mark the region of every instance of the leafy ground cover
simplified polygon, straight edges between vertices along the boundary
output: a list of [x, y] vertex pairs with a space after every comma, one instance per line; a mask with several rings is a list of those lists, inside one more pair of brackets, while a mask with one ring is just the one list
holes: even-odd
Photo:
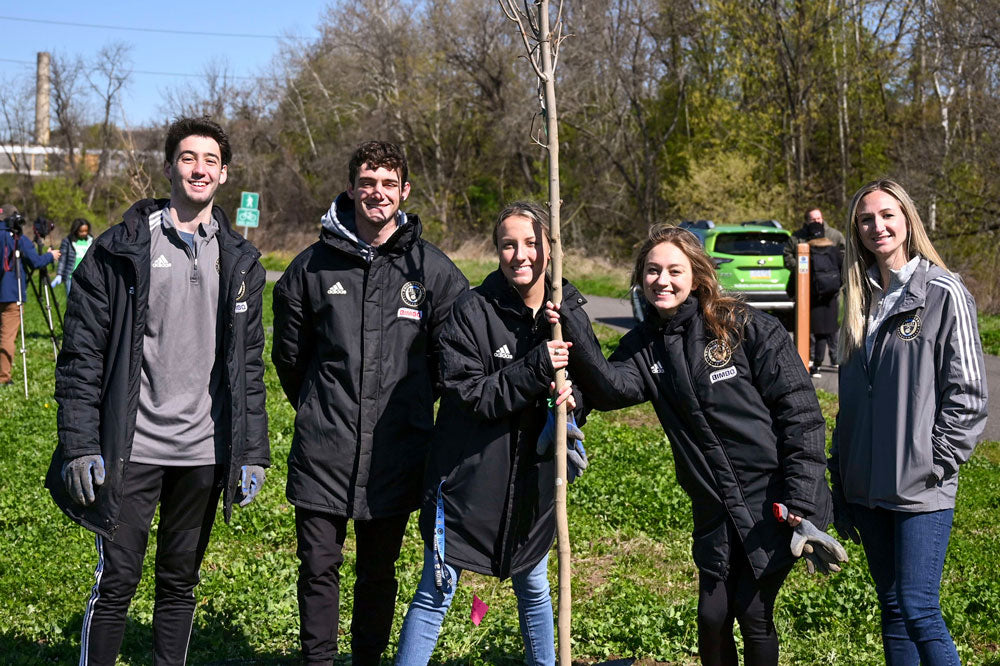
[[985, 353], [993, 355], [1000, 355], [1000, 315], [984, 315], [980, 314], [978, 319], [979, 331]]
[[[690, 558], [690, 506], [675, 479], [669, 446], [647, 405], [609, 414], [593, 414], [585, 428], [592, 467], [569, 491], [569, 510], [573, 544], [574, 656], [582, 664], [617, 658], [638, 658], [642, 664], [696, 664], [696, 572]], [[92, 536], [61, 515], [41, 485], [56, 438], [52, 352], [36, 304], [27, 307], [30, 400], [25, 400], [19, 384], [0, 390], [0, 534], [0, 662], [15, 664], [71, 663], [78, 657], [80, 624], [96, 561]], [[293, 414], [268, 363], [268, 404], [274, 465], [259, 498], [225, 525], [219, 517], [203, 569], [189, 664], [293, 664], [297, 657], [296, 567], [293, 512], [284, 497], [285, 463], [293, 430]], [[1000, 560], [1000, 442], [982, 445], [964, 470], [942, 591], [944, 611], [966, 665], [1000, 665], [1000, 589], [997, 585], [996, 562]], [[809, 577], [801, 565], [793, 571], [778, 600], [777, 622], [783, 643], [782, 664], [881, 664], [877, 604], [860, 548], [848, 543], [851, 561], [843, 573], [829, 578]], [[438, 664], [519, 664], [523, 661], [514, 598], [509, 582], [465, 574], [434, 658]], [[146, 557], [143, 581], [132, 605], [121, 658], [123, 664], [150, 664], [153, 550]], [[394, 642], [419, 575], [422, 547], [413, 517], [399, 564], [400, 590], [393, 635]], [[343, 575], [343, 611], [340, 630], [341, 663], [349, 663], [349, 625], [353, 600], [353, 538], [349, 536]], [[473, 592], [491, 606], [482, 626], [475, 627], [468, 618]], [[831, 427], [837, 397], [821, 393], [821, 403]], [[604, 326], [597, 330], [607, 351], [617, 343], [617, 334]], [[550, 580], [556, 583], [555, 553], [550, 560]]]

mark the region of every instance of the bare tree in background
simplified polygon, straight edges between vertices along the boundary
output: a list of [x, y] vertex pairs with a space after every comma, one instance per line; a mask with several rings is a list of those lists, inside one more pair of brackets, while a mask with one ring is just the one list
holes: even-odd
[[99, 100], [102, 116], [98, 131], [98, 142], [100, 151], [98, 164], [90, 185], [87, 204], [92, 207], [96, 193], [102, 182], [107, 166], [115, 135], [112, 125], [112, 112], [119, 103], [120, 92], [129, 81], [131, 76], [130, 46], [120, 41], [104, 47], [99, 51], [92, 70], [87, 75], [89, 83]]
[[84, 95], [82, 91], [84, 64], [81, 58], [57, 54], [51, 59], [51, 96], [57, 127], [56, 138], [66, 149], [66, 168], [75, 174], [75, 180], [78, 185], [82, 184], [82, 171], [77, 169], [77, 153], [84, 151], [81, 134], [84, 123]]

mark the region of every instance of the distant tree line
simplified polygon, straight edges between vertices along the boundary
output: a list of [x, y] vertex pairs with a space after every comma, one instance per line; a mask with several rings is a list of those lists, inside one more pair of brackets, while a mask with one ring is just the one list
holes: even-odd
[[[883, 174], [898, 178], [912, 194], [951, 267], [962, 272], [984, 309], [1000, 310], [1000, 252], [1000, 113], [1000, 0], [566, 0], [558, 77], [564, 241], [570, 246], [611, 255], [625, 255], [652, 221], [712, 218], [720, 223], [771, 217], [796, 228], [806, 207], [823, 207], [827, 221], [841, 228], [848, 199], [861, 184]], [[221, 201], [234, 209], [240, 188], [259, 191], [265, 230], [255, 238], [263, 247], [296, 249], [317, 233], [319, 217], [346, 182], [343, 165], [355, 144], [371, 136], [400, 142], [408, 152], [414, 189], [407, 209], [418, 212], [432, 236], [448, 245], [482, 238], [503, 202], [522, 197], [545, 199], [544, 152], [531, 138], [543, 129], [533, 73], [520, 59], [522, 46], [496, 4], [479, 0], [374, 0], [365, 4], [335, 0], [321, 20], [321, 37], [313, 43], [288, 42], [260, 81], [238, 81], [222, 69], [210, 69], [201, 85], [170, 94], [171, 113], [209, 113], [231, 128], [237, 160]], [[85, 130], [69, 111], [59, 112], [58, 91], [54, 141], [106, 143], [116, 136], [145, 150], [159, 149], [158, 131], [123, 131], [102, 113]], [[76, 179], [92, 205], [159, 189], [158, 163], [137, 166], [127, 176], [87, 173]], [[101, 100], [110, 97], [114, 71], [106, 71], [88, 85]], [[73, 84], [71, 66], [53, 86]]]

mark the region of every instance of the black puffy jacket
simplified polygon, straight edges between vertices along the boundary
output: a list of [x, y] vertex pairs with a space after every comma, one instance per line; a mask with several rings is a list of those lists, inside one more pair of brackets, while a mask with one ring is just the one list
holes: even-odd
[[[546, 420], [549, 386], [555, 375], [546, 346], [551, 331], [541, 310], [535, 317], [499, 270], [490, 274], [481, 285], [456, 300], [451, 319], [441, 336], [441, 375], [444, 389], [427, 465], [424, 500], [420, 516], [421, 533], [428, 548], [433, 549], [436, 496], [441, 480], [446, 532], [445, 560], [455, 567], [504, 578], [533, 568], [551, 548], [555, 532], [553, 447], [539, 457], [536, 443]], [[564, 300], [583, 301], [574, 286], [564, 283]]]
[[297, 411], [294, 434], [288, 462], [287, 497], [295, 506], [360, 520], [385, 517], [414, 511], [419, 504], [423, 468], [433, 423], [438, 335], [457, 296], [468, 290], [468, 282], [454, 264], [435, 246], [422, 239], [419, 219], [412, 215], [386, 242], [376, 248], [369, 264], [356, 244], [324, 227], [319, 240], [295, 258], [275, 287], [273, 361], [286, 396]]
[[[74, 274], [73, 293], [67, 304], [63, 342], [56, 369], [55, 397], [58, 403], [58, 443], [45, 482], [58, 506], [74, 521], [112, 540], [119, 521], [124, 480], [128, 470], [140, 390], [140, 374], [150, 279], [150, 232], [147, 218], [167, 204], [167, 200], [148, 199], [137, 202], [124, 214], [123, 221], [99, 236]], [[212, 214], [219, 222], [219, 315], [217, 319], [216, 360], [224, 361], [222, 383], [228, 398], [222, 414], [229, 436], [225, 467], [224, 516], [229, 519], [241, 465], [270, 466], [264, 384], [262, 306], [265, 272], [258, 260], [260, 254], [248, 241], [231, 230], [223, 209], [215, 207]], [[71, 501], [59, 474], [64, 460], [96, 453], [105, 457], [106, 481], [98, 490], [95, 503], [85, 508]]]
[[772, 503], [780, 501], [824, 530], [830, 521], [830, 492], [825, 480], [825, 424], [811, 381], [786, 332], [774, 317], [751, 309], [741, 343], [728, 354], [720, 350], [706, 330], [697, 299], [693, 294], [669, 321], [654, 315], [623, 337], [617, 350], [605, 361], [585, 313], [571, 302], [564, 305], [564, 336], [575, 343], [569, 366], [589, 405], [605, 411], [651, 400], [673, 450], [678, 481], [692, 499], [694, 561], [702, 572], [723, 579], [728, 575], [729, 547], [726, 522], [735, 525], [757, 578], [792, 562], [789, 546], [791, 530], [773, 518]]

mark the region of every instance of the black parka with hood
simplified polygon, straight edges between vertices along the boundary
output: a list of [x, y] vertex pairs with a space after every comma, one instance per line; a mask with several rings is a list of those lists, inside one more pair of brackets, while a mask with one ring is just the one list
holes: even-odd
[[[73, 291], [67, 305], [63, 342], [56, 369], [55, 397], [58, 404], [58, 443], [45, 482], [58, 506], [77, 523], [112, 540], [118, 526], [125, 479], [127, 475], [138, 406], [143, 345], [150, 281], [150, 243], [149, 216], [169, 204], [167, 199], [138, 201], [124, 214], [123, 221], [99, 236], [73, 275]], [[219, 297], [216, 339], [216, 358], [223, 372], [221, 385], [226, 394], [218, 431], [227, 434], [226, 459], [218, 462], [224, 466], [224, 517], [229, 520], [241, 465], [270, 466], [263, 360], [262, 296], [266, 280], [257, 249], [232, 229], [222, 208], [213, 207], [213, 216], [219, 223]], [[92, 505], [84, 507], [71, 501], [60, 475], [63, 462], [84, 455], [103, 455], [107, 476]]]
[[825, 423], [809, 376], [780, 323], [769, 315], [749, 308], [741, 342], [727, 352], [706, 329], [696, 295], [692, 294], [671, 319], [663, 320], [651, 309], [645, 322], [626, 334], [611, 358], [605, 361], [585, 313], [571, 302], [563, 306], [565, 338], [574, 342], [569, 366], [589, 405], [607, 411], [650, 400], [671, 443], [679, 483], [692, 499], [694, 561], [702, 573], [725, 580], [731, 553], [727, 523], [734, 525], [757, 578], [793, 563], [789, 547], [791, 530], [773, 518], [772, 504], [779, 501], [823, 530], [829, 524], [831, 508], [830, 491], [825, 480]]
[[[481, 285], [456, 300], [452, 317], [441, 336], [441, 370], [444, 389], [428, 462], [420, 526], [426, 547], [433, 550], [437, 492], [440, 484], [445, 520], [445, 559], [452, 566], [502, 578], [532, 569], [550, 550], [555, 533], [553, 445], [542, 455], [537, 454], [537, 442], [546, 420], [547, 402], [554, 373], [546, 345], [551, 330], [541, 310], [535, 316], [499, 270], [488, 275]], [[564, 282], [563, 301], [585, 302], [574, 286]]]
[[444, 253], [422, 237], [419, 218], [401, 213], [397, 230], [383, 244], [373, 248], [360, 243], [353, 232], [354, 202], [342, 193], [324, 218], [320, 239], [295, 258], [274, 288], [274, 340], [272, 358], [284, 391], [297, 413], [288, 466], [286, 494], [293, 506], [363, 521], [411, 512], [419, 505], [423, 469], [433, 423], [433, 405], [436, 397], [437, 339], [456, 298], [468, 289], [468, 281]]

